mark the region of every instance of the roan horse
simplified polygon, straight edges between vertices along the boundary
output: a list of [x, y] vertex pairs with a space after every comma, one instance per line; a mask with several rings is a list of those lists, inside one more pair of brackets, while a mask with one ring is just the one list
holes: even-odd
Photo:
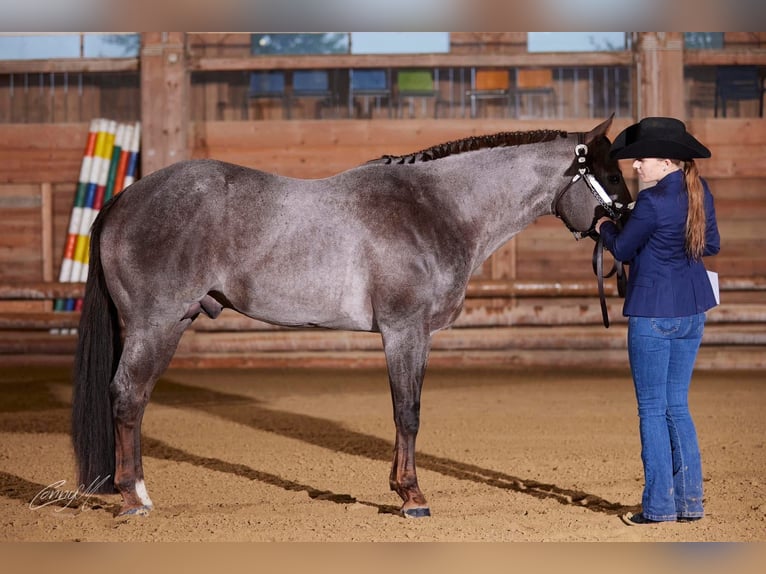
[[608, 159], [610, 118], [587, 133], [541, 130], [468, 138], [405, 156], [387, 156], [322, 180], [293, 179], [212, 160], [185, 161], [151, 173], [115, 197], [100, 212], [92, 228], [90, 262], [74, 369], [73, 404], [73, 441], [81, 484], [87, 485], [112, 476], [98, 492], [119, 492], [122, 496], [121, 514], [146, 514], [153, 508], [144, 483], [140, 444], [141, 421], [154, 386], [170, 362], [182, 335], [200, 313], [215, 319], [225, 307], [272, 324], [381, 332], [389, 376], [396, 435], [389, 485], [403, 500], [401, 511], [407, 518], [431, 515], [416, 477], [415, 444], [419, 426], [421, 388], [433, 334], [450, 326], [460, 314], [471, 273], [499, 247], [542, 215], [555, 214], [574, 232], [591, 233], [595, 219], [616, 202], [628, 203], [630, 196], [616, 161]]

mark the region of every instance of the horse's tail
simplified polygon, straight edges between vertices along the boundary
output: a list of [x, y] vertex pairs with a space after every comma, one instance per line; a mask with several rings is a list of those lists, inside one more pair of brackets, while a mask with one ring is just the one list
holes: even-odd
[[91, 231], [89, 268], [79, 327], [79, 337], [74, 361], [72, 411], [72, 438], [77, 464], [79, 483], [95, 493], [114, 493], [115, 450], [113, 418], [110, 394], [110, 384], [122, 351], [117, 311], [107, 287], [100, 257], [100, 237], [104, 220], [111, 202], [100, 213], [93, 225]]

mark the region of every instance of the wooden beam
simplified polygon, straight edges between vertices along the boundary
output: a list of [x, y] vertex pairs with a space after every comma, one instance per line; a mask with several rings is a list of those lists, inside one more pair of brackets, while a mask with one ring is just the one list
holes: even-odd
[[[518, 327], [562, 327], [575, 325], [586, 326], [603, 325], [599, 301], [594, 297], [585, 302], [575, 303], [554, 300], [549, 304], [519, 302], [465, 308], [454, 324], [454, 328], [487, 328], [513, 326]], [[25, 331], [46, 330], [56, 328], [78, 328], [80, 312], [40, 311], [18, 311], [0, 313], [0, 331], [21, 330]], [[766, 306], [755, 303], [731, 303], [711, 309], [707, 314], [707, 325], [724, 324], [737, 324], [742, 330], [757, 329], [766, 333]], [[192, 325], [192, 331], [214, 333], [237, 332], [271, 332], [280, 331], [294, 333], [298, 330], [273, 325], [252, 319], [226, 309], [215, 321], [201, 315]], [[613, 296], [608, 303], [608, 312], [614, 326], [625, 322], [622, 312], [622, 300]]]
[[[587, 367], [628, 369], [624, 342], [618, 341], [624, 334], [615, 332], [611, 335], [601, 328], [604, 335], [592, 344], [569, 345], [567, 341], [559, 341], [564, 347], [549, 348], [544, 344], [549, 330], [542, 334], [544, 339], [536, 342], [523, 339], [523, 329], [519, 335], [499, 333], [491, 348], [455, 348], [447, 341], [434, 347], [429, 358], [429, 367], [536, 367], [545, 366], [559, 368]], [[257, 350], [257, 345], [244, 346], [237, 352], [211, 352], [199, 340], [188, 347], [182, 342], [170, 365], [177, 368], [253, 368], [277, 367], [294, 368], [385, 368], [385, 357], [381, 346], [371, 339], [364, 348], [344, 349], [343, 341], [336, 341], [337, 350]], [[76, 340], [73, 335], [56, 337], [36, 335], [29, 337], [16, 337], [10, 340], [0, 337], [0, 367], [9, 367], [50, 365], [71, 366]], [[708, 342], [706, 333], [695, 365], [696, 369], [766, 369], [766, 355], [761, 344], [723, 344], [719, 342]], [[476, 334], [480, 342], [487, 330], [480, 330]], [[513, 346], [512, 340], [521, 341], [521, 346]], [[582, 340], [587, 342], [591, 333]]]
[[[628, 370], [625, 349], [561, 350], [534, 349], [530, 350], [500, 351], [465, 350], [451, 351], [433, 351], [429, 358], [429, 368], [533, 368], [542, 367], [564, 369], [580, 368], [617, 369]], [[327, 368], [338, 369], [371, 368], [384, 369], [386, 365], [384, 353], [375, 351], [257, 353], [253, 354], [225, 354], [203, 353], [192, 355], [176, 354], [169, 365], [173, 368], [199, 369], [248, 368], [281, 368], [302, 369]], [[724, 370], [729, 371], [766, 369], [766, 357], [762, 346], [710, 346], [702, 344], [695, 363], [695, 370]], [[71, 367], [73, 363], [73, 352], [43, 352], [39, 348], [29, 353], [6, 355], [0, 354], [0, 368], [35, 366]]]
[[[590, 297], [597, 294], [596, 281], [566, 281], [558, 282], [527, 280], [498, 279], [500, 280], [473, 280], [468, 283], [467, 298], [524, 297]], [[85, 283], [35, 282], [16, 282], [0, 283], [0, 300], [42, 300], [60, 298], [81, 298], [84, 293]], [[766, 291], [766, 277], [720, 277], [720, 291], [745, 292]], [[611, 296], [617, 293], [614, 285], [606, 285], [606, 293]]]
[[139, 58], [79, 58], [77, 59], [18, 60], [0, 60], [0, 74], [65, 73], [135, 72], [139, 70]]
[[667, 116], [685, 119], [684, 84], [683, 65], [684, 67], [683, 32], [646, 32], [639, 35], [636, 48], [638, 87], [638, 103], [636, 114], [638, 118], [649, 116]]
[[478, 54], [409, 54], [363, 55], [252, 56], [248, 57], [203, 57], [190, 59], [189, 67], [190, 71], [233, 71], [291, 69], [361, 68], [370, 67], [417, 67], [421, 68], [452, 67], [534, 67], [633, 66], [633, 54], [628, 51], [610, 52], [556, 53]]
[[186, 159], [190, 156], [187, 143], [189, 77], [186, 66], [186, 51], [184, 45], [184, 33], [176, 32], [147, 32], [142, 34], [141, 63], [141, 118], [142, 128], [141, 159], [141, 171], [144, 176], [170, 164]]
[[49, 183], [43, 183], [40, 188], [41, 200], [41, 262], [42, 266], [41, 273], [44, 281], [49, 282], [53, 280], [54, 269], [53, 256], [53, 212], [52, 185]]
[[751, 65], [766, 66], [766, 49], [760, 48], [749, 47], [747, 48], [739, 48], [733, 49], [729, 48], [722, 50], [689, 50], [684, 53], [684, 64], [687, 66], [714, 66], [737, 65]]
[[35, 282], [13, 282], [9, 283], [0, 284], [0, 300], [46, 300], [60, 298], [80, 298], [83, 296], [85, 283]]

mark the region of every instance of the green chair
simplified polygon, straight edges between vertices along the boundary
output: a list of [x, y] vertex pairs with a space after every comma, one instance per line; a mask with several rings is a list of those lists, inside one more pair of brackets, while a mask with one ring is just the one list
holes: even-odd
[[420, 99], [422, 103], [423, 116], [426, 116], [427, 102], [430, 98], [435, 101], [434, 106], [434, 117], [436, 117], [440, 101], [437, 90], [433, 72], [429, 70], [417, 69], [410, 70], [399, 70], [397, 74], [397, 93], [396, 98], [397, 116], [401, 116], [403, 104], [408, 103], [409, 117], [414, 117], [414, 99]]

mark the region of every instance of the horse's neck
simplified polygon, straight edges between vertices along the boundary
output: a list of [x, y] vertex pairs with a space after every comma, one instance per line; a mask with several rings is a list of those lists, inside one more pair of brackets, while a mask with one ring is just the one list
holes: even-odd
[[465, 221], [470, 221], [474, 232], [472, 240], [476, 267], [507, 241], [543, 215], [550, 214], [552, 201], [560, 178], [560, 166], [552, 165], [550, 158], [544, 161], [544, 154], [540, 151], [520, 147], [489, 150], [477, 154], [473, 157], [469, 154], [450, 165], [447, 170], [466, 183], [466, 189], [456, 190], [455, 197], [460, 217]]

